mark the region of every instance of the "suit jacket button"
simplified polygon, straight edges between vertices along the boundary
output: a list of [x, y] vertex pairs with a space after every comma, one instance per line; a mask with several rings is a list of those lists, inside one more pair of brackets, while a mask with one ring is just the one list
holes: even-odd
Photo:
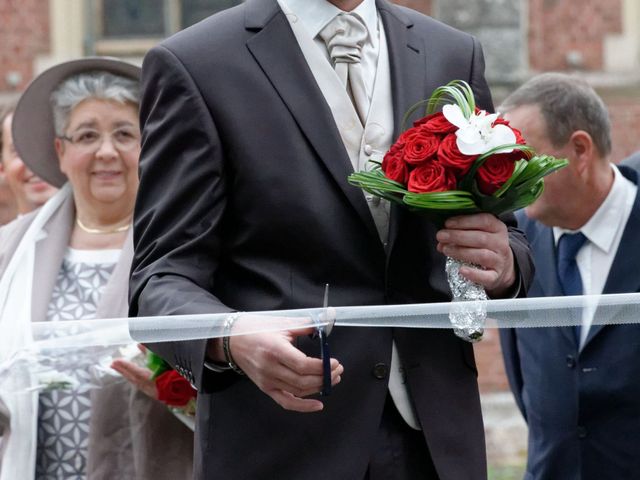
[[573, 355], [567, 355], [566, 358], [566, 364], [568, 368], [573, 369], [576, 365], [576, 361]]
[[577, 433], [579, 438], [582, 439], [586, 438], [588, 434], [586, 427], [582, 426], [578, 426], [577, 429]]
[[372, 372], [375, 378], [381, 380], [386, 378], [388, 373], [388, 367], [385, 363], [379, 363], [374, 366], [373, 371], [374, 372]]

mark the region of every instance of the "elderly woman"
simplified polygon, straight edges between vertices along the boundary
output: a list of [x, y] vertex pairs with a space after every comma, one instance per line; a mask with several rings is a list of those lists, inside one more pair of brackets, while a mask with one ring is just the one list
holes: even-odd
[[[35, 79], [20, 100], [13, 117], [13, 129], [16, 148], [33, 172], [61, 190], [40, 209], [0, 229], [0, 324], [4, 332], [17, 331], [30, 321], [49, 322], [127, 316], [128, 275], [132, 253], [131, 222], [138, 182], [137, 170], [140, 145], [138, 110], [139, 68], [113, 59], [89, 58], [65, 63], [52, 68]], [[2, 468], [2, 479], [24, 467], [16, 463], [31, 462], [36, 479], [185, 479], [191, 476], [193, 434], [160, 403], [124, 381], [110, 381], [98, 388], [91, 369], [78, 357], [71, 389], [45, 389], [34, 399], [34, 408], [29, 411], [29, 401], [15, 406], [20, 418], [12, 412], [11, 429], [18, 428], [32, 440], [6, 453]], [[37, 415], [37, 428], [23, 425], [28, 412]], [[126, 362], [120, 362], [119, 369], [126, 374]]]

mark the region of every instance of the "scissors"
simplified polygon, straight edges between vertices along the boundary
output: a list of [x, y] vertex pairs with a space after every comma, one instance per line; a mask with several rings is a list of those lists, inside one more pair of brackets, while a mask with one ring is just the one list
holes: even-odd
[[[330, 350], [328, 341], [328, 337], [332, 329], [335, 322], [335, 318], [329, 324], [317, 327], [317, 335], [320, 340], [320, 349], [323, 368], [323, 387], [320, 393], [323, 396], [327, 396], [331, 394], [332, 387], [331, 382]], [[328, 300], [329, 298], [329, 284], [326, 284], [324, 294], [322, 320], [329, 320]]]

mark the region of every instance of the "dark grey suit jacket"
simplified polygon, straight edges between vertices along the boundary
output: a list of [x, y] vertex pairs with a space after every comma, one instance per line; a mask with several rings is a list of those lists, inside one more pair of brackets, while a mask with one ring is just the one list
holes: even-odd
[[[507, 374], [517, 403], [529, 426], [528, 466], [525, 480], [569, 480], [636, 479], [640, 470], [640, 448], [638, 443], [640, 428], [640, 327], [636, 325], [614, 325], [592, 325], [583, 348], [579, 350], [573, 327], [511, 329], [501, 331], [501, 342]], [[640, 257], [637, 246], [640, 233], [640, 196], [637, 195], [603, 290], [604, 294], [640, 292]], [[519, 212], [520, 224], [530, 240], [537, 270], [528, 295], [535, 297], [564, 295], [557, 276], [555, 243], [552, 229], [526, 217], [523, 212]], [[630, 168], [621, 165], [620, 170], [629, 179], [638, 185], [638, 173]], [[615, 309], [602, 309], [596, 315], [615, 315]]]
[[[147, 54], [143, 68], [141, 185], [135, 213], [135, 253], [131, 283], [131, 315], [143, 315], [301, 308], [321, 305], [324, 283], [330, 283], [332, 306], [445, 301], [451, 298], [444, 274], [444, 257], [435, 250], [435, 226], [423, 218], [398, 209], [392, 212], [389, 249], [383, 249], [362, 192], [346, 183], [352, 168], [330, 111], [289, 26], [275, 0], [248, 0], [170, 38]], [[299, 414], [283, 410], [246, 378], [204, 371], [205, 341], [155, 345], [154, 349], [187, 373], [199, 390], [196, 466], [200, 478], [359, 479], [365, 474], [387, 394], [387, 381], [372, 374], [375, 365], [389, 366], [393, 337], [407, 371], [407, 381], [432, 458], [442, 479], [476, 480], [486, 477], [484, 439], [472, 346], [457, 339], [451, 330], [433, 331], [337, 328], [331, 335], [332, 353], [346, 366], [342, 382], [326, 400], [323, 413]], [[377, 5], [384, 24], [390, 52], [396, 135], [405, 110], [451, 79], [466, 79], [475, 89], [480, 107], [492, 108], [481, 48], [475, 39], [413, 11], [378, 0]], [[531, 278], [529, 249], [521, 233], [512, 228], [509, 234], [524, 289]], [[297, 347], [310, 355], [318, 356], [317, 342], [301, 338]]]

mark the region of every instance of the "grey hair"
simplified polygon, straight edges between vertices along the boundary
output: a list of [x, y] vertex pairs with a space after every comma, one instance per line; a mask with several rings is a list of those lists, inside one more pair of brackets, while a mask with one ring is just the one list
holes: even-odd
[[138, 106], [140, 101], [140, 93], [139, 82], [133, 79], [103, 71], [95, 71], [74, 75], [65, 80], [52, 92], [50, 99], [53, 112], [55, 135], [62, 136], [68, 125], [72, 110], [84, 100], [93, 99], [112, 101], [122, 103], [131, 103]]
[[583, 80], [562, 73], [545, 73], [532, 78], [507, 97], [498, 110], [502, 113], [507, 113], [516, 108], [527, 105], [537, 105], [540, 109], [545, 120], [548, 137], [554, 147], [559, 148], [565, 145], [575, 131], [582, 130], [589, 134], [602, 157], [607, 157], [612, 149], [610, 120], [607, 108], [600, 96]]

